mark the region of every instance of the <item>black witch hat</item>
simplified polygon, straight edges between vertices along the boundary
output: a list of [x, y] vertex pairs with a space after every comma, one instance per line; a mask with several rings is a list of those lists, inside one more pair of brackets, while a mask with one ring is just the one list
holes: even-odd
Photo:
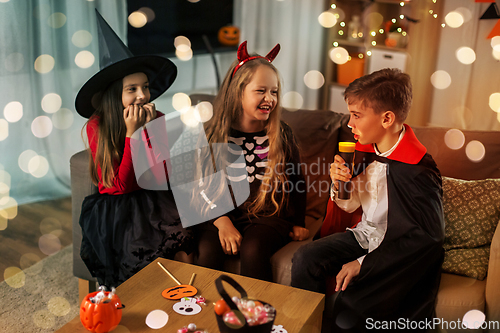
[[171, 86], [177, 75], [177, 68], [169, 59], [155, 55], [148, 55], [134, 56], [124, 43], [120, 39], [96, 9], [97, 22], [99, 46], [100, 66], [100, 71], [90, 78], [82, 87], [76, 96], [75, 105], [77, 112], [83, 117], [88, 118], [93, 114], [99, 102], [100, 92], [107, 88], [111, 83], [128, 75], [139, 72], [144, 72], [147, 76], [149, 81], [150, 101], [152, 101], [163, 93]]

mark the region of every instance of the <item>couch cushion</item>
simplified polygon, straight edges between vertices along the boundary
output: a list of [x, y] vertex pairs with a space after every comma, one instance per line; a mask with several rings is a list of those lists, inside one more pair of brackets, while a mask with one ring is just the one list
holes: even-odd
[[443, 265], [443, 271], [475, 278], [481, 280], [486, 276], [489, 256], [489, 247], [497, 225], [500, 219], [500, 179], [490, 179], [471, 181], [443, 177], [443, 202], [446, 225], [444, 247], [445, 251], [445, 259]]
[[475, 279], [456, 275], [443, 273], [441, 276], [441, 280], [436, 302], [436, 318], [440, 318], [447, 321], [457, 321], [457, 319], [462, 320], [463, 316], [469, 311], [475, 309], [485, 312], [485, 291], [486, 281], [479, 281]]
[[292, 129], [298, 143], [301, 155], [301, 162], [307, 188], [307, 203], [306, 214], [316, 218], [319, 218], [324, 216], [329, 195], [331, 180], [329, 175], [330, 165], [333, 161], [333, 157], [338, 151], [338, 141], [354, 141], [353, 135], [347, 125], [349, 118], [349, 114], [338, 113], [331, 111], [307, 110], [299, 110], [294, 112], [283, 110], [282, 118]]

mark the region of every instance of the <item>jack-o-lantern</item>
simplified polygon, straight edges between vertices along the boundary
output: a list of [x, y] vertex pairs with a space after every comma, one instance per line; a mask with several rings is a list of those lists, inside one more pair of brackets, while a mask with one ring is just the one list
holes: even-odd
[[197, 290], [194, 286], [190, 285], [176, 285], [178, 286], [168, 288], [166, 289], [162, 292], [162, 296], [165, 298], [174, 300], [183, 298], [184, 297], [191, 297], [197, 294]]
[[98, 304], [94, 300], [98, 292], [94, 292], [87, 295], [82, 302], [80, 308], [80, 318], [84, 327], [91, 332], [100, 333], [110, 332], [117, 327], [121, 320], [122, 314], [122, 310], [125, 306], [121, 304], [119, 297], [114, 293], [111, 298], [108, 298], [109, 292], [105, 292], [105, 296]]
[[218, 39], [219, 41], [222, 45], [231, 46], [235, 46], [239, 44], [240, 35], [240, 31], [238, 27], [229, 25], [223, 27], [219, 29], [218, 35]]

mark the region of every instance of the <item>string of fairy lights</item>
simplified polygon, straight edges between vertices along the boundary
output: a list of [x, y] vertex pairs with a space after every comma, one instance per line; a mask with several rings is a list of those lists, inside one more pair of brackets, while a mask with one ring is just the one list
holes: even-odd
[[[367, 19], [372, 23], [366, 34], [362, 31], [358, 31], [356, 35], [350, 36], [348, 31], [349, 27], [349, 23], [344, 20], [342, 8], [335, 3], [332, 3], [329, 10], [319, 16], [323, 16], [323, 20], [319, 18], [320, 23], [326, 28], [330, 28], [338, 23], [338, 28], [337, 32], [338, 38], [332, 42], [332, 47], [339, 47], [340, 44], [346, 44], [346, 37], [356, 40], [364, 46], [373, 47], [381, 46], [382, 40], [387, 44], [382, 46], [396, 47], [399, 44], [393, 40], [391, 44], [390, 38], [386, 37], [389, 33], [396, 33], [400, 34], [403, 40], [402, 45], [406, 45], [407, 29], [407, 21], [414, 22], [416, 21], [402, 14], [393, 17], [387, 20], [379, 13], [369, 13], [372, 17]], [[432, 0], [431, 8], [428, 9], [428, 12], [434, 19], [438, 19], [437, 6], [437, 0]], [[365, 53], [357, 53], [357, 57], [361, 58], [372, 55], [372, 51], [368, 48]], [[399, 7], [404, 7], [411, 1], [399, 1]], [[444, 21], [440, 26], [447, 27]], [[347, 61], [352, 58], [348, 55]], [[368, 35], [367, 41], [363, 40]], [[352, 45], [356, 45], [355, 41]]]

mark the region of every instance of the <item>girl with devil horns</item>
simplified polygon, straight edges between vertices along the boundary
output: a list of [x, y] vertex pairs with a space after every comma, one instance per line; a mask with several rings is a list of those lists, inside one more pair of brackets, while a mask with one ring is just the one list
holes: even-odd
[[[209, 144], [227, 142], [238, 145], [242, 150], [229, 149], [229, 155], [244, 153], [245, 163], [231, 163], [227, 168], [246, 168], [250, 190], [250, 195], [244, 203], [228, 213], [208, 222], [197, 225], [195, 231], [198, 242], [198, 251], [194, 261], [199, 265], [222, 270], [224, 261], [229, 256], [239, 254], [241, 261], [240, 274], [272, 282], [272, 272], [270, 258], [276, 251], [292, 240], [302, 240], [308, 238], [309, 232], [304, 226], [306, 198], [305, 185], [300, 169], [299, 151], [291, 128], [281, 120], [281, 86], [279, 74], [272, 62], [280, 50], [279, 43], [264, 57], [257, 55], [248, 55], [246, 41], [239, 46], [237, 54], [238, 59], [232, 64], [214, 101], [213, 108], [213, 117], [206, 124], [205, 132]], [[229, 170], [227, 177], [235, 187], [242, 178], [232, 178]], [[212, 150], [212, 157], [217, 160], [220, 154]], [[205, 170], [201, 170], [201, 174], [206, 174]], [[207, 159], [207, 155], [200, 157]]]
[[[123, 282], [158, 257], [173, 258], [176, 253], [181, 251], [190, 252], [191, 234], [182, 226], [172, 193], [168, 188], [168, 177], [166, 173], [166, 162], [169, 156], [164, 117], [151, 101], [168, 89], [175, 79], [177, 72], [175, 65], [168, 59], [158, 56], [134, 56], [96, 10], [99, 29], [100, 71], [87, 81], [80, 90], [75, 101], [76, 110], [82, 116], [89, 119], [85, 126], [89, 147], [89, 167], [93, 183], [98, 186], [99, 192], [84, 198], [79, 222], [82, 228], [82, 241], [80, 254], [88, 269], [101, 285], [116, 286]], [[148, 160], [147, 171], [139, 175], [136, 161]], [[148, 190], [140, 187], [154, 188], [163, 190]], [[153, 181], [141, 181], [140, 176]], [[145, 155], [138, 155], [141, 150]]]

